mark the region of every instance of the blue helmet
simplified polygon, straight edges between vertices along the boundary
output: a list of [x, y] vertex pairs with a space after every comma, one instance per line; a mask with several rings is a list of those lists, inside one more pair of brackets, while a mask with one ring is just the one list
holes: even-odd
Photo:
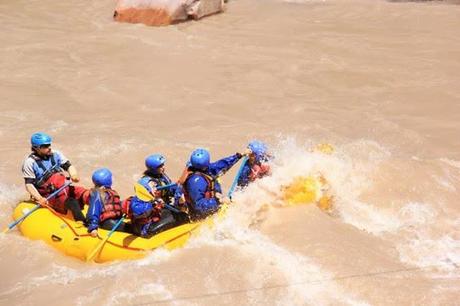
[[267, 152], [267, 147], [263, 142], [256, 140], [254, 140], [249, 143], [248, 147], [256, 156], [256, 158], [262, 158]]
[[166, 159], [163, 155], [159, 154], [155, 154], [148, 156], [145, 160], [145, 164], [147, 168], [154, 171], [159, 167], [163, 165], [166, 161]]
[[131, 203], [131, 212], [136, 216], [148, 215], [152, 210], [153, 208], [151, 203], [137, 200], [136, 201], [134, 197]]
[[210, 162], [210, 156], [209, 152], [205, 149], [200, 148], [193, 151], [190, 158], [190, 163], [192, 167], [199, 169], [205, 169], [209, 166]]
[[36, 132], [38, 133], [34, 133], [31, 137], [31, 143], [32, 147], [38, 147], [42, 145], [50, 145], [52, 141], [52, 138], [47, 134], [40, 132]]
[[103, 186], [109, 188], [112, 186], [112, 174], [110, 170], [106, 168], [101, 168], [99, 169], [95, 170], [92, 176], [92, 180], [95, 185], [98, 186]]

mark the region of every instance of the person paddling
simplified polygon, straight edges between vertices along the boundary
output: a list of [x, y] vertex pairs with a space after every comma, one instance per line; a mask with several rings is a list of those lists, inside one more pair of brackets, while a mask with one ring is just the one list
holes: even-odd
[[[166, 164], [166, 158], [160, 154], [154, 154], [147, 157], [145, 161], [146, 170], [144, 171], [143, 176], [139, 179], [138, 183], [145, 187], [150, 192], [161, 198], [166, 203], [181, 207], [185, 206], [185, 199], [182, 188], [179, 184], [174, 184], [166, 173], [165, 162]], [[160, 190], [156, 190], [157, 187], [167, 186], [170, 185], [170, 187]]]
[[[185, 201], [180, 186], [172, 184], [171, 179], [165, 174], [165, 166], [166, 158], [160, 154], [149, 155], [145, 160], [146, 169], [141, 178], [135, 183], [135, 195], [127, 199], [123, 204], [123, 208], [125, 212], [131, 220], [134, 234], [147, 238], [157, 233], [171, 228], [187, 221], [183, 218], [177, 218], [165, 207], [165, 203], [175, 202], [178, 205], [184, 205]], [[161, 188], [165, 186], [171, 186], [167, 188]]]
[[[112, 188], [112, 172], [106, 168], [99, 168], [92, 175], [92, 180], [95, 186], [90, 190], [89, 205], [87, 216], [88, 231], [92, 237], [98, 237], [98, 228], [102, 228], [108, 230], [112, 229], [122, 217], [123, 213], [122, 210], [122, 205], [119, 194]], [[130, 232], [127, 223], [121, 223], [116, 229], [116, 231], [126, 232]]]
[[85, 222], [85, 217], [81, 210], [88, 195], [88, 191], [84, 187], [71, 185], [58, 194], [53, 198], [47, 200], [46, 197], [66, 183], [66, 173], [70, 175], [70, 179], [74, 182], [79, 182], [79, 177], [76, 169], [66, 157], [60, 152], [51, 148], [52, 138], [47, 133], [37, 132], [32, 135], [30, 140], [32, 153], [23, 161], [22, 172], [25, 183], [25, 187], [27, 191], [40, 205], [44, 206], [48, 205], [59, 213], [66, 214], [69, 209], [75, 220]]
[[221, 204], [231, 201], [228, 198], [223, 196], [221, 187], [218, 178], [230, 169], [234, 165], [245, 155], [248, 155], [252, 152], [248, 149], [243, 153], [238, 153], [221, 159], [212, 163], [210, 161], [210, 153], [207, 149], [198, 148], [192, 152], [187, 167], [179, 181], [184, 187], [184, 194], [189, 210], [192, 219], [202, 219], [217, 211]]

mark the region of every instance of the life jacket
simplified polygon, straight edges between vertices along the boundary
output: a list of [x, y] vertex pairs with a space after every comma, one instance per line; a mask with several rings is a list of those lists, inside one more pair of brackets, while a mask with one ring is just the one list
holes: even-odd
[[56, 162], [54, 153], [49, 157], [51, 162], [51, 167], [47, 168], [43, 162], [43, 159], [36, 155], [35, 153], [32, 153], [28, 156], [33, 159], [35, 159], [34, 160], [38, 166], [43, 172], [40, 176], [36, 177], [36, 180], [34, 184], [38, 191], [42, 186], [44, 190], [48, 187], [46, 186], [43, 187], [44, 184], [45, 186], [51, 176], [56, 173], [62, 173], [62, 169], [61, 169], [59, 164]]
[[256, 163], [251, 166], [250, 165], [249, 181], [254, 181], [259, 178], [261, 178], [267, 175], [269, 175], [270, 171], [270, 166], [266, 163], [262, 163], [258, 162], [260, 163]]
[[[39, 193], [44, 197], [46, 197], [64, 185], [67, 179], [62, 169], [57, 161], [56, 161], [54, 152], [50, 157], [51, 167], [47, 168], [40, 157], [33, 153], [28, 156], [34, 159], [38, 166], [43, 172], [40, 176], [37, 177], [34, 185]], [[78, 200], [81, 208], [83, 208], [84, 204], [89, 202], [89, 190], [83, 187], [70, 185], [64, 189], [57, 195], [48, 201], [51, 207], [62, 214], [66, 214], [67, 210], [65, 207], [65, 201], [70, 197], [74, 198]]]
[[123, 214], [126, 214], [128, 218], [131, 218], [131, 212], [130, 205], [132, 198], [132, 196], [129, 197], [122, 201], [122, 210]]
[[118, 218], [122, 216], [122, 205], [120, 199], [120, 197], [117, 192], [111, 189], [103, 189], [95, 188], [91, 190], [92, 193], [95, 189], [98, 192], [103, 204], [103, 208], [100, 217], [100, 223], [108, 219], [114, 219]]
[[[215, 186], [215, 179], [211, 176], [199, 171], [191, 171], [187, 169], [182, 175], [179, 181], [179, 182], [185, 186], [189, 178], [194, 174], [196, 174], [202, 177], [206, 180], [207, 184], [207, 188], [205, 192], [205, 198], [208, 199], [214, 198], [216, 193]], [[184, 195], [187, 203], [191, 204], [192, 202], [191, 198], [187, 189], [188, 188], [184, 188]]]
[[[44, 197], [46, 197], [64, 185], [66, 181], [66, 177], [63, 173], [59, 172], [60, 173], [53, 173], [46, 181], [42, 183], [40, 187], [37, 188], [38, 192]], [[49, 205], [58, 212], [63, 214], [67, 213], [67, 209], [65, 207], [65, 201], [69, 198], [71, 191], [72, 186], [68, 186], [52, 198], [48, 200]]]
[[[150, 193], [152, 188], [148, 185], [150, 182], [154, 182], [156, 186], [164, 186], [171, 183], [171, 181], [168, 176], [167, 177], [164, 173], [161, 177], [155, 177], [148, 175], [144, 175], [138, 182], [144, 186]], [[154, 195], [157, 197], [161, 197], [165, 202], [169, 202], [169, 198], [173, 196], [170, 191], [169, 189], [163, 189], [161, 190], [157, 190]]]

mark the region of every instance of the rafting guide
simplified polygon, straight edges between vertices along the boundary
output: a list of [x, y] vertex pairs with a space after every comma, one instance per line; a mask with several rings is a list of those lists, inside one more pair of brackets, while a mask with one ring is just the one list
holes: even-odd
[[52, 138], [47, 134], [41, 132], [37, 132], [32, 135], [30, 140], [32, 153], [23, 161], [22, 172], [25, 183], [25, 187], [30, 196], [43, 206], [48, 205], [57, 212], [65, 214], [69, 209], [76, 221], [85, 221], [85, 218], [81, 210], [88, 194], [86, 189], [80, 186], [70, 185], [49, 200], [45, 200], [51, 193], [65, 184], [66, 180], [66, 171], [72, 182], [79, 182], [79, 177], [77, 171], [68, 159], [60, 152], [51, 148], [52, 142]]

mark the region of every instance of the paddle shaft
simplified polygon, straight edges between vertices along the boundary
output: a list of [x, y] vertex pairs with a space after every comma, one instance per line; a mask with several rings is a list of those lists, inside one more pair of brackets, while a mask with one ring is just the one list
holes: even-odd
[[105, 243], [111, 236], [121, 224], [124, 221], [125, 217], [124, 215], [113, 227], [106, 237], [102, 240], [90, 254], [87, 258], [87, 262], [91, 261], [98, 253], [101, 250]]
[[242, 161], [241, 165], [236, 175], [231, 187], [228, 192], [228, 197], [231, 199], [233, 193], [235, 189], [239, 179], [242, 173], [244, 167], [248, 159], [247, 155], [246, 157], [245, 155]]
[[[26, 218], [41, 206], [40, 204], [37, 204], [35, 207], [25, 214], [20, 218], [9, 225], [8, 226], [3, 232], [4, 233], [10, 230], [11, 229]], [[54, 197], [64, 189], [72, 183], [69, 181], [62, 186], [58, 189], [49, 195], [46, 199], [47, 201], [53, 198]]]
[[161, 186], [157, 186], [156, 188], [157, 190], [161, 190], [176, 186], [178, 184], [176, 183], [172, 183], [167, 185]]

